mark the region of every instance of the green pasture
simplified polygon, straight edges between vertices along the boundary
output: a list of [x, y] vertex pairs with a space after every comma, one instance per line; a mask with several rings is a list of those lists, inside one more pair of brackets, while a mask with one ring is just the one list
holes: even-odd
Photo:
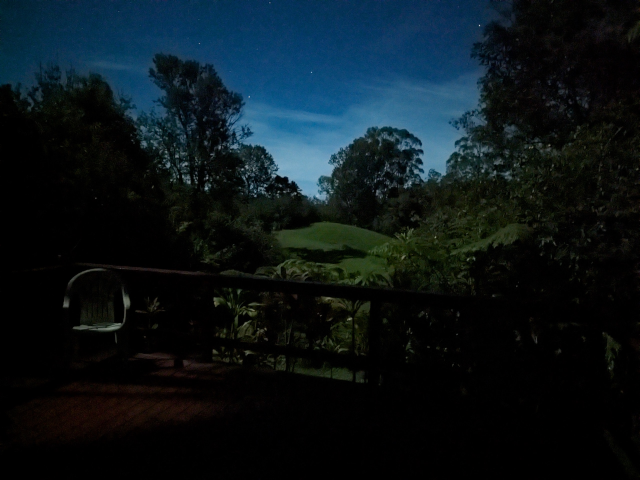
[[289, 257], [317, 263], [338, 265], [349, 272], [369, 273], [386, 271], [386, 263], [381, 258], [368, 255], [368, 251], [394, 239], [372, 231], [352, 226], [329, 222], [317, 222], [308, 227], [291, 230], [283, 230], [276, 233], [276, 237], [284, 251]]

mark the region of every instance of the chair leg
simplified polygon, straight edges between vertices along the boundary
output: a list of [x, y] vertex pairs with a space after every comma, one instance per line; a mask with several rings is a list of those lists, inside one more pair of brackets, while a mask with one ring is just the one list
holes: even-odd
[[60, 375], [65, 376], [67, 375], [73, 362], [77, 359], [78, 353], [78, 345], [77, 340], [70, 330], [63, 333], [60, 357], [60, 363], [58, 369]]
[[128, 332], [123, 329], [115, 333], [115, 339], [117, 346], [118, 355], [120, 359], [121, 363], [126, 363], [130, 355], [129, 335]]
[[64, 363], [63, 367], [65, 374], [69, 374], [72, 370], [77, 370], [81, 362], [81, 349], [80, 340], [77, 335], [69, 334], [66, 342], [65, 349], [65, 356]]

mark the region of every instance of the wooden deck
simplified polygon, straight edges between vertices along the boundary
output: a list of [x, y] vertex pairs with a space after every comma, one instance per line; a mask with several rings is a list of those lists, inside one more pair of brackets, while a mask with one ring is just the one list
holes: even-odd
[[489, 410], [478, 411], [464, 404], [464, 398], [435, 397], [427, 392], [372, 391], [368, 386], [188, 360], [182, 368], [174, 368], [171, 356], [137, 354], [123, 368], [104, 362], [75, 371], [66, 381], [23, 384], [18, 380], [5, 388], [3, 430], [0, 449], [3, 469], [18, 468], [22, 475], [30, 473], [72, 473], [87, 476], [110, 474], [127, 477], [156, 475], [201, 478], [311, 478], [320, 474], [344, 477], [393, 475], [398, 478], [421, 475], [427, 478], [454, 478], [485, 473], [495, 478], [573, 478], [587, 474], [592, 478], [616, 478], [619, 467], [604, 440], [587, 427], [578, 432], [570, 422], [550, 434], [545, 428]]

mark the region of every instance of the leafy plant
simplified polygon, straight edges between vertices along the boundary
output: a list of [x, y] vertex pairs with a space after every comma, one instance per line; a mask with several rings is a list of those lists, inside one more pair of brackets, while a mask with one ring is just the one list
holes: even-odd
[[136, 310], [136, 313], [142, 314], [146, 316], [147, 321], [146, 328], [150, 330], [157, 329], [158, 325], [156, 318], [159, 313], [165, 312], [164, 308], [161, 307], [157, 297], [150, 301], [150, 297], [145, 297], [145, 310]]
[[[344, 347], [340, 342], [335, 340], [330, 336], [326, 336], [321, 340], [317, 340], [315, 348], [324, 350], [330, 353], [341, 354], [350, 350]], [[333, 366], [329, 361], [330, 378], [333, 378]]]
[[[247, 293], [241, 289], [223, 289], [221, 290], [216, 290], [216, 295], [213, 299], [215, 307], [227, 312], [230, 319], [229, 323], [224, 327], [220, 333], [221, 338], [229, 338], [235, 341], [244, 338], [250, 338], [255, 335], [258, 330], [257, 325], [250, 320], [241, 323], [241, 318], [246, 317], [253, 318], [257, 316], [260, 303], [255, 302], [251, 302]], [[227, 361], [238, 361], [238, 354], [234, 348], [228, 348], [222, 347], [221, 352], [213, 351], [214, 355], [219, 355]]]
[[509, 245], [515, 242], [529, 237], [532, 233], [532, 229], [526, 225], [516, 223], [512, 223], [502, 228], [493, 234], [483, 239], [456, 249], [450, 253], [454, 255], [472, 252], [481, 250], [485, 251], [491, 247], [497, 247], [503, 245]]

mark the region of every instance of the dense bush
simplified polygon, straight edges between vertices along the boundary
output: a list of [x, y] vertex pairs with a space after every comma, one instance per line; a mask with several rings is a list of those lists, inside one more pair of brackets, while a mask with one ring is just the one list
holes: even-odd
[[239, 220], [248, 225], [255, 225], [266, 232], [304, 227], [320, 220], [317, 207], [308, 198], [301, 196], [282, 196], [280, 197], [260, 197], [253, 199], [243, 199], [238, 203], [239, 215]]

